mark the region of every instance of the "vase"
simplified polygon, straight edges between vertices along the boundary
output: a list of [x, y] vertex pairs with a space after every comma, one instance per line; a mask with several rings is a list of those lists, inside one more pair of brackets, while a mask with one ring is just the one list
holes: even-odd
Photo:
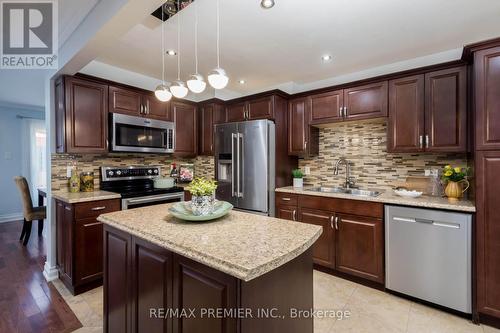
[[[463, 194], [469, 187], [469, 182], [465, 179], [458, 182], [450, 181], [449, 181], [445, 189], [445, 193], [449, 200], [454, 201], [455, 201], [461, 198]], [[463, 183], [467, 184], [466, 185], [465, 189], [463, 189]]]
[[203, 216], [208, 215], [212, 213], [214, 209], [215, 200], [214, 195], [209, 195], [205, 196], [192, 196], [191, 203], [191, 209], [194, 215], [199, 216]]
[[293, 178], [293, 187], [298, 188], [302, 188], [303, 186], [303, 178]]

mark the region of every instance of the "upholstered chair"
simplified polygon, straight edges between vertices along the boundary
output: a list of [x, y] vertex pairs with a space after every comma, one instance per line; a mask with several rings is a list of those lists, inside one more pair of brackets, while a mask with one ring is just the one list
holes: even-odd
[[32, 225], [32, 221], [35, 220], [43, 221], [46, 217], [46, 207], [33, 207], [31, 196], [28, 184], [25, 178], [17, 175], [14, 179], [17, 186], [21, 194], [22, 199], [23, 203], [23, 214], [24, 218], [22, 232], [21, 231], [20, 241], [26, 246], [29, 240], [31, 232]]

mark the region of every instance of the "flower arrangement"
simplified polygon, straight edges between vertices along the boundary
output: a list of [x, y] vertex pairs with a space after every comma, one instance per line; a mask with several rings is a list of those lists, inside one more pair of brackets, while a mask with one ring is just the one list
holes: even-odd
[[457, 167], [453, 167], [450, 165], [446, 165], [443, 170], [442, 179], [444, 181], [460, 182], [466, 178], [468, 173], [468, 169], [464, 168]]
[[299, 169], [296, 169], [292, 170], [292, 175], [294, 179], [297, 178], [303, 178], [303, 172]]
[[217, 182], [214, 180], [209, 180], [202, 177], [196, 177], [189, 185], [187, 189], [193, 196], [212, 196], [217, 188]]

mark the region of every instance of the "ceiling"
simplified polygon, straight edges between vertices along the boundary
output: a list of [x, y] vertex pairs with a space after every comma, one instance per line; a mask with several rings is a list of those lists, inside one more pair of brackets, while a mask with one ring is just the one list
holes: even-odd
[[[44, 82], [51, 71], [45, 70], [0, 70], [0, 104], [13, 105], [32, 107], [43, 107], [45, 102]], [[58, 2], [59, 49], [63, 46], [65, 42], [99, 0], [66, 0]]]
[[[313, 82], [408, 60], [462, 47], [466, 44], [500, 36], [500, 25], [498, 19], [500, 12], [500, 1], [488, 0], [422, 0], [416, 1], [380, 0], [318, 0], [314, 1], [292, 0], [276, 0], [276, 6], [268, 11], [260, 8], [258, 0], [221, 0], [221, 65], [228, 73], [231, 80], [227, 89], [244, 94], [263, 90], [285, 84], [306, 85]], [[97, 61], [155, 78], [161, 78], [161, 36], [160, 21], [148, 15], [140, 24], [134, 26], [124, 35], [109, 43], [102, 51]], [[216, 66], [215, 47], [216, 24], [214, 0], [198, 0], [180, 13], [181, 23], [181, 79], [185, 80], [194, 70], [194, 5], [199, 5], [199, 72], [205, 75]], [[174, 16], [166, 22], [166, 48], [177, 50], [177, 20]], [[176, 57], [167, 57], [167, 77], [169, 81], [176, 79]], [[320, 57], [325, 54], [332, 55], [333, 61], [324, 63]], [[241, 79], [247, 81], [243, 86], [237, 82]]]

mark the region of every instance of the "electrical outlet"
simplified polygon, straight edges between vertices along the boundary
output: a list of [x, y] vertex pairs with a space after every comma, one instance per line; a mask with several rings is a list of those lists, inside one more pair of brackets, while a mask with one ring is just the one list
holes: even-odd
[[310, 175], [310, 167], [309, 166], [305, 166], [304, 171], [305, 175]]
[[424, 170], [424, 175], [426, 176], [430, 176], [431, 174], [431, 170], [427, 169]]

